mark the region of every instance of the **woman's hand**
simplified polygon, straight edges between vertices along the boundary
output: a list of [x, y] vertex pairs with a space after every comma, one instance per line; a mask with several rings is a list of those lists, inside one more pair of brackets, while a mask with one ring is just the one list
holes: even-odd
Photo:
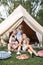
[[19, 46], [22, 46], [22, 44], [19, 44]]

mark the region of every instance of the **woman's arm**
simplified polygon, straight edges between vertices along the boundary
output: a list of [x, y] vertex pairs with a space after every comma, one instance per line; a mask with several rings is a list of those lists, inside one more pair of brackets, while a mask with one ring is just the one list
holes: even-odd
[[13, 42], [11, 41], [12, 39], [12, 35], [9, 39], [9, 43]]
[[14, 41], [12, 39], [12, 35], [9, 40], [9, 43], [14, 44]]
[[26, 42], [27, 40], [27, 45], [29, 45], [29, 41], [27, 37]]

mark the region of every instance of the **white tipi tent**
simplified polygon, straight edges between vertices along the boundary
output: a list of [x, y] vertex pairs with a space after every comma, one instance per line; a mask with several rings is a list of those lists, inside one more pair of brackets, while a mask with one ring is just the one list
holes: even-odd
[[[23, 24], [25, 24], [26, 23], [28, 27], [32, 28], [30, 29], [34, 31], [35, 31], [36, 35], [37, 36], [39, 41], [42, 41], [43, 29], [43, 27], [34, 19], [32, 17], [26, 10], [26, 9], [21, 6], [20, 4], [14, 11], [14, 12], [7, 17], [0, 25], [0, 36], [1, 36], [6, 32], [11, 29], [12, 31], [12, 29], [18, 27], [23, 21], [24, 23]], [[25, 26], [26, 25], [24, 25], [24, 26]], [[24, 27], [24, 29], [25, 29], [25, 28]], [[29, 29], [29, 31], [30, 31], [30, 30]]]

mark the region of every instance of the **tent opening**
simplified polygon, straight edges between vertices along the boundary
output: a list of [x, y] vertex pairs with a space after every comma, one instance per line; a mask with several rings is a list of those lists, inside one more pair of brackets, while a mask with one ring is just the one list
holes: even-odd
[[39, 41], [37, 37], [36, 32], [29, 27], [25, 22], [26, 21], [22, 21], [22, 23], [20, 25], [22, 24], [23, 26], [22, 31], [23, 29], [23, 33], [25, 33], [30, 40], [30, 43], [33, 44], [36, 42], [39, 43]]

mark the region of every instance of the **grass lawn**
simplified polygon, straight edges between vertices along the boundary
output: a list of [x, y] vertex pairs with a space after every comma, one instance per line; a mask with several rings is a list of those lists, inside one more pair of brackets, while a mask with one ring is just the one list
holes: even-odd
[[[17, 57], [16, 52], [12, 52], [12, 54], [10, 58], [5, 60], [0, 60], [0, 65], [43, 65], [43, 58], [33, 56], [35, 57], [32, 58], [28, 52], [24, 52], [24, 54], [26, 54], [30, 56], [31, 57], [26, 60], [17, 60], [16, 57], [16, 55]], [[7, 48], [5, 47], [0, 47], [0, 50], [3, 50], [1, 51], [5, 50], [6, 52]], [[40, 49], [36, 49], [34, 50], [38, 50]], [[23, 52], [22, 53], [23, 55]]]

